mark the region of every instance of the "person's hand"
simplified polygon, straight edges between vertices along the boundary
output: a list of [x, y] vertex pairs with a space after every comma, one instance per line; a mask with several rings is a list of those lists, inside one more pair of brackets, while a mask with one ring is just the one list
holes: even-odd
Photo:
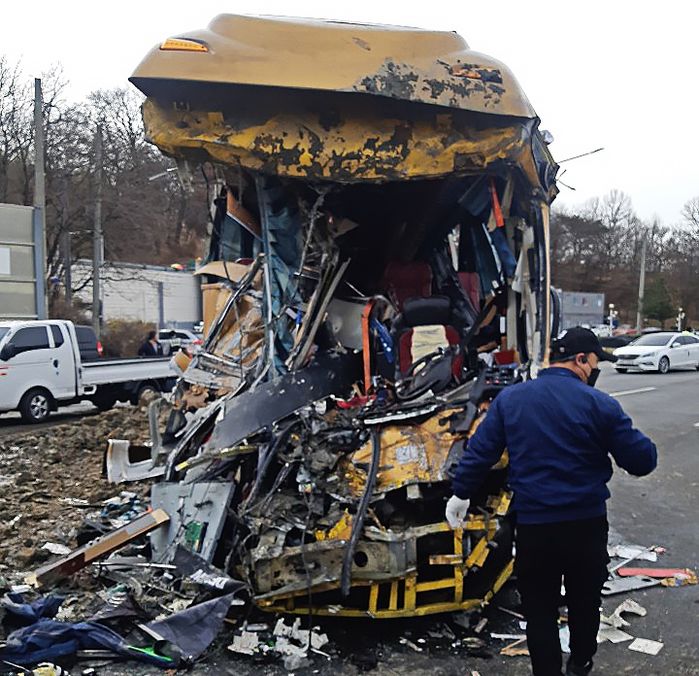
[[470, 499], [462, 499], [454, 495], [447, 501], [445, 513], [446, 519], [452, 529], [462, 527], [466, 518], [468, 509], [470, 503]]

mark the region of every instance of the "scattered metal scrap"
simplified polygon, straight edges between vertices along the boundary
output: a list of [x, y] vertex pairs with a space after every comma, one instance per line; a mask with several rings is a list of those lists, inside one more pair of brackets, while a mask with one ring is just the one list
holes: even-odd
[[[443, 518], [452, 467], [500, 390], [528, 377], [546, 361], [550, 334], [549, 207], [556, 194], [556, 169], [532, 108], [507, 68], [473, 51], [455, 34], [321, 22], [219, 16], [203, 38], [168, 40], [145, 59], [131, 80], [147, 95], [143, 113], [149, 136], [159, 148], [177, 159], [184, 185], [193, 166], [202, 165], [212, 195], [210, 252], [202, 271], [206, 341], [197, 355], [175, 357], [181, 377], [170, 399], [150, 404], [151, 446], [113, 441], [106, 457], [110, 481], [153, 479], [150, 512], [38, 571], [32, 579], [43, 585], [128, 543], [131, 547], [95, 566], [96, 574], [119, 584], [107, 597], [122, 615], [139, 614], [127, 594], [157, 605], [170, 617], [137, 627], [155, 642], [167, 639], [178, 648], [177, 664], [200, 655], [221, 625], [237, 590], [245, 590], [262, 611], [391, 619], [483, 607], [506, 581], [513, 569], [506, 452], [491, 470], [463, 529], [451, 530]], [[288, 668], [304, 666], [309, 649], [323, 654], [327, 637], [297, 622], [274, 627], [275, 646]], [[112, 635], [118, 654], [140, 654], [173, 666], [169, 658], [124, 644]], [[485, 645], [479, 637], [457, 639], [451, 629], [440, 637], [476, 653]], [[260, 646], [248, 627], [233, 644], [235, 650], [253, 654]], [[343, 69], [316, 56], [338, 44]], [[403, 645], [420, 651], [427, 640], [405, 634]], [[151, 562], [136, 538], [150, 529]], [[181, 634], [189, 622], [198, 625], [198, 636]], [[173, 59], [170, 51], [197, 45]]]
[[[512, 527], [508, 517], [507, 454], [493, 467], [464, 529], [452, 531], [442, 518], [450, 471], [498, 391], [527, 377], [546, 361], [549, 336], [548, 219], [556, 169], [530, 105], [507, 68], [469, 50], [459, 36], [415, 31], [398, 52], [395, 29], [240, 17], [218, 18], [197, 54], [181, 55], [175, 70], [166, 49], [152, 51], [131, 79], [145, 93], [144, 116], [149, 137], [163, 151], [177, 158], [183, 174], [202, 161], [212, 190], [212, 233], [208, 260], [200, 272], [204, 287], [205, 344], [183, 367], [165, 429], [154, 430], [150, 458], [108, 457], [113, 476], [162, 476], [152, 490], [153, 505], [167, 510], [171, 522], [151, 536], [154, 560], [170, 564], [179, 547], [190, 551], [225, 576], [246, 581], [257, 607], [271, 611], [388, 618], [475, 608], [487, 603], [512, 573]], [[342, 48], [346, 74], [308, 62], [297, 45], [335, 44], [328, 36], [350, 32], [352, 49]], [[274, 40], [284, 56], [288, 77], [281, 81], [263, 64], [276, 53], [253, 45], [281, 27], [302, 39], [286, 54], [285, 41]], [[204, 57], [210, 48], [233, 65], [249, 48], [257, 57], [234, 80]]]

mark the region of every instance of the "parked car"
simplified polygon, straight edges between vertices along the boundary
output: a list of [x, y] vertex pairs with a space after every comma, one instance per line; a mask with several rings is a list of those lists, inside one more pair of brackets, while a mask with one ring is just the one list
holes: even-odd
[[80, 356], [82, 361], [95, 361], [100, 359], [104, 356], [104, 352], [102, 344], [97, 338], [94, 329], [90, 326], [75, 325], [75, 332]]
[[613, 354], [618, 357], [615, 367], [618, 373], [624, 373], [630, 370], [641, 371], [656, 371], [663, 374], [674, 368], [689, 367], [699, 369], [699, 337], [690, 333], [667, 332], [660, 332], [643, 334], [626, 346], [614, 350]]
[[18, 409], [25, 421], [40, 422], [46, 419], [52, 410], [88, 399], [101, 410], [108, 410], [118, 401], [137, 403], [146, 391], [166, 392], [174, 385], [176, 373], [172, 370], [168, 358], [124, 359], [110, 360], [98, 359], [90, 361], [82, 357], [83, 348], [89, 354], [97, 350], [96, 339], [93, 330], [81, 331], [85, 348], [81, 344], [73, 322], [62, 320], [5, 322], [0, 324], [0, 413]]
[[184, 347], [188, 349], [192, 352], [197, 352], [200, 348], [202, 344], [201, 336], [197, 335], [193, 331], [184, 329], [161, 329], [158, 334], [158, 340], [162, 346], [164, 355], [168, 355], [176, 352], [179, 348]]

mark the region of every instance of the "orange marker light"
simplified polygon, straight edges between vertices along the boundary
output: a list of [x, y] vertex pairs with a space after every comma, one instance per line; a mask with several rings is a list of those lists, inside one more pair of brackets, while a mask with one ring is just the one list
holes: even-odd
[[209, 52], [209, 49], [207, 45], [201, 42], [195, 40], [178, 38], [169, 38], [160, 45], [160, 50], [167, 51], [177, 51], [200, 52]]

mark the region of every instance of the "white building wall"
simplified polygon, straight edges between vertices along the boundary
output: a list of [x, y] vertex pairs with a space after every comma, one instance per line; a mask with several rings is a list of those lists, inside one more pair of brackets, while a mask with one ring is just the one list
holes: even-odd
[[[199, 279], [187, 271], [175, 271], [165, 267], [120, 263], [105, 263], [101, 270], [101, 291], [103, 320], [120, 319], [149, 322], [161, 327], [175, 326], [187, 328], [201, 319], [201, 301]], [[86, 284], [74, 294], [86, 303], [91, 303], [92, 295], [91, 270], [91, 263], [80, 259], [72, 268], [74, 288]]]

